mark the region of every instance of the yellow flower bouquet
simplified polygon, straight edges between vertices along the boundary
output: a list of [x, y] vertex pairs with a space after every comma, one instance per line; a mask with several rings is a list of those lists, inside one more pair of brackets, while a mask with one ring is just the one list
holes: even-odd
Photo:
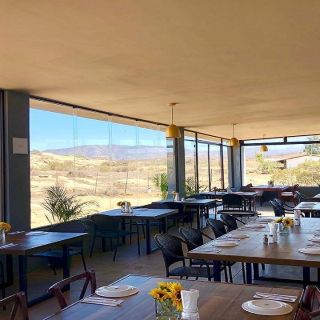
[[0, 222], [0, 231], [9, 232], [11, 229], [11, 225], [8, 223], [4, 222]]
[[154, 298], [156, 306], [156, 316], [158, 320], [165, 319], [179, 319], [182, 309], [181, 291], [183, 288], [181, 284], [176, 282], [159, 282], [157, 287], [151, 290], [149, 294]]
[[289, 228], [293, 226], [294, 224], [294, 222], [292, 218], [286, 217], [280, 217], [275, 220], [275, 222], [280, 224], [280, 233], [287, 233], [289, 232]]

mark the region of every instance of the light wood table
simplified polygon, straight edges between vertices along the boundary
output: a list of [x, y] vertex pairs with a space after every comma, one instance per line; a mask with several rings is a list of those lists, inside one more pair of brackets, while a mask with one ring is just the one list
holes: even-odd
[[[245, 285], [240, 285], [216, 283], [204, 281], [179, 280], [185, 289], [196, 289], [200, 292], [198, 303], [200, 318], [202, 320], [233, 320], [237, 319], [246, 320], [271, 319], [276, 320], [284, 320], [293, 319], [298, 306], [298, 300], [293, 304], [291, 304], [294, 308], [293, 312], [284, 316], [261, 316], [252, 314], [245, 311], [241, 308], [242, 303], [253, 299], [254, 294], [258, 291], [262, 292], [301, 296], [303, 290], [294, 288], [275, 288]], [[54, 320], [72, 320], [76, 319], [89, 320], [150, 320], [155, 319], [155, 304], [152, 297], [148, 295], [149, 290], [157, 286], [158, 281], [177, 281], [172, 279], [166, 279], [143, 276], [134, 276], [130, 275], [113, 283], [115, 284], [126, 284], [135, 286], [139, 288], [139, 293], [133, 296], [126, 298], [120, 307], [111, 307], [77, 302], [58, 312], [47, 319]]]
[[[33, 254], [47, 251], [48, 249], [60, 247], [63, 251], [63, 278], [67, 278], [70, 274], [68, 262], [68, 246], [69, 246], [76, 242], [83, 241], [87, 235], [86, 233], [78, 233], [46, 232], [37, 235], [32, 232], [23, 234], [9, 235], [6, 236], [6, 240], [0, 243], [0, 246], [11, 243], [16, 244], [13, 246], [5, 248], [0, 248], [0, 254], [7, 256], [7, 267], [9, 283], [13, 281], [13, 269], [12, 256], [18, 256], [19, 272], [19, 287], [20, 291], [24, 291], [28, 299], [27, 265], [27, 257]], [[51, 297], [46, 293], [32, 300], [28, 300], [28, 304], [32, 305]]]
[[[310, 267], [320, 268], [320, 255], [308, 255], [298, 252], [298, 249], [305, 247], [311, 242], [307, 241], [312, 237], [312, 233], [318, 229], [320, 230], [320, 219], [315, 219], [303, 218], [301, 221], [301, 226], [291, 228], [290, 233], [286, 235], [279, 235], [278, 243], [266, 245], [263, 242], [264, 235], [270, 233], [267, 223], [264, 228], [255, 230], [249, 229], [245, 226], [241, 227], [231, 233], [238, 232], [249, 234], [251, 238], [247, 238], [240, 241], [238, 246], [225, 248], [220, 248], [221, 252], [207, 251], [206, 247], [210, 246], [212, 242], [188, 252], [189, 257], [195, 259], [202, 259], [210, 261], [214, 261], [214, 277], [215, 281], [221, 281], [220, 266], [220, 261], [242, 262], [246, 263], [247, 284], [252, 282], [252, 263], [255, 279], [259, 279], [259, 264], [287, 265], [292, 266], [302, 267], [303, 275], [303, 281], [304, 285], [310, 284]], [[259, 222], [258, 218], [255, 222]]]
[[318, 213], [320, 212], [320, 201], [319, 203], [316, 199], [315, 202], [301, 202], [293, 209], [299, 210], [303, 212], [308, 214], [311, 218], [313, 214]]
[[[138, 208], [133, 208], [132, 214], [125, 214], [121, 212], [121, 209], [117, 209], [101, 212], [99, 214], [107, 216], [111, 218], [119, 219], [123, 220], [123, 221], [127, 219], [144, 221], [146, 228], [146, 253], [149, 254], [158, 249], [158, 247], [152, 247], [151, 232], [151, 221], [158, 220], [162, 221], [162, 231], [167, 233], [167, 217], [176, 214], [178, 211], [175, 209], [160, 209]], [[122, 228], [125, 228], [124, 223]]]

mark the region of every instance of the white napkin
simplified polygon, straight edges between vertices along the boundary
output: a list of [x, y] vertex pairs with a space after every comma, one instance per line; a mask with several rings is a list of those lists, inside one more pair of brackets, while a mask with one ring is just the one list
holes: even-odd
[[307, 248], [302, 248], [298, 250], [301, 253], [315, 255], [320, 255], [320, 247], [309, 247]]
[[194, 289], [190, 289], [192, 290], [181, 290], [182, 306], [183, 306], [182, 319], [193, 320], [197, 320], [199, 319], [199, 315], [198, 308], [197, 304], [199, 296], [199, 291]]

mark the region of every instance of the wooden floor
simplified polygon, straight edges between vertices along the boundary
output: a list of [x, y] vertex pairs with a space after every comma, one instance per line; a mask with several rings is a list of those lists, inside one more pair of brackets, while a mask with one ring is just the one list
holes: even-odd
[[[142, 242], [142, 251], [141, 256], [138, 256], [136, 244], [122, 246], [119, 248], [116, 261], [112, 263], [112, 252], [106, 252], [96, 251], [92, 258], [86, 257], [88, 268], [93, 268], [96, 272], [98, 286], [106, 285], [128, 274], [132, 274], [151, 275], [165, 277], [164, 263], [160, 251], [156, 251], [150, 255], [145, 254], [144, 242]], [[39, 294], [45, 292], [48, 287], [53, 283], [61, 279], [61, 270], [59, 270], [57, 276], [53, 274], [52, 270], [46, 267], [40, 267], [29, 273], [29, 279], [30, 289], [29, 293], [31, 297]], [[42, 319], [58, 310], [58, 307], [54, 299], [50, 299], [35, 306], [30, 309], [30, 320]], [[269, 275], [280, 275], [287, 278], [301, 278], [301, 270], [297, 268], [276, 266], [267, 266], [266, 271]], [[82, 272], [83, 268], [80, 260], [77, 256], [72, 259], [71, 274], [76, 274]], [[232, 268], [234, 283], [242, 283], [241, 265], [237, 264]], [[79, 286], [73, 286], [68, 294], [68, 298], [72, 301], [76, 300], [79, 290]], [[301, 286], [296, 283], [268, 282], [266, 283], [270, 286]], [[173, 234], [178, 232], [176, 228], [172, 228], [168, 231]], [[270, 210], [263, 210], [263, 215], [270, 215]], [[0, 319], [5, 319], [3, 315], [0, 314]], [[15, 288], [10, 288], [12, 292]]]

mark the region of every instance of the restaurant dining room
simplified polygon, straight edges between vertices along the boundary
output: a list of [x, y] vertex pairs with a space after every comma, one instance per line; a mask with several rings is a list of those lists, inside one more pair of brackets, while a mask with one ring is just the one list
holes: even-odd
[[16, 320], [213, 320], [303, 320], [320, 319], [320, 2], [313, 0], [300, 1], [278, 0], [261, 1], [251, 0], [161, 0], [112, 1], [58, 0], [0, 1], [0, 319]]

